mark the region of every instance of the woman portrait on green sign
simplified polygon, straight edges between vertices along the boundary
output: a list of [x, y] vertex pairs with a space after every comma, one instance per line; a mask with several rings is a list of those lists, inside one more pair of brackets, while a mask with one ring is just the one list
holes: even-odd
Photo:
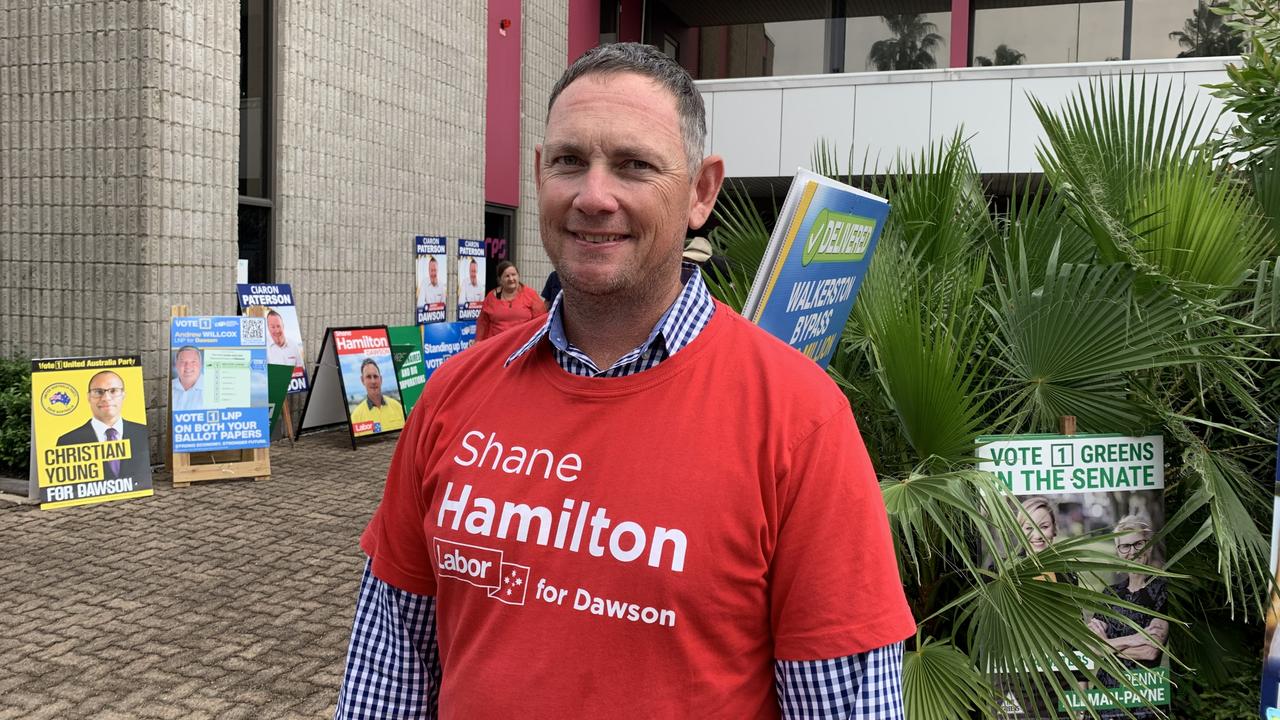
[[[1029, 496], [1021, 499], [1022, 512], [1019, 517], [1020, 525], [1032, 552], [1038, 554], [1049, 548], [1057, 537], [1058, 529], [1056, 513], [1048, 498], [1041, 496]], [[1078, 584], [1076, 575], [1070, 573], [1056, 572], [1044, 572], [1036, 578], [1045, 581]]]
[[[1111, 646], [1125, 668], [1148, 668], [1161, 666], [1163, 654], [1162, 647], [1168, 637], [1169, 627], [1168, 622], [1143, 611], [1113, 605], [1115, 612], [1142, 628], [1144, 632], [1137, 632], [1118, 617], [1095, 616], [1087, 622], [1090, 629]], [[1119, 558], [1157, 568], [1163, 565], [1160, 549], [1151, 539], [1154, 533], [1150, 521], [1140, 515], [1126, 515], [1114, 527], [1116, 553]], [[1106, 593], [1155, 613], [1164, 613], [1167, 602], [1167, 590], [1165, 578], [1141, 572], [1130, 572], [1106, 589]], [[1133, 717], [1140, 720], [1157, 717], [1153, 710], [1134, 708]], [[1117, 679], [1103, 673], [1099, 675], [1105, 688], [1122, 687]], [[1100, 711], [1101, 718], [1126, 718], [1130, 716], [1122, 710]]]

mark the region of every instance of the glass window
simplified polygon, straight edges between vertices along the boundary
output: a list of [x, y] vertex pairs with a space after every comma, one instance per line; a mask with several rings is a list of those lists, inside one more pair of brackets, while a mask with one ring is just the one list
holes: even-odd
[[240, 67], [240, 138], [239, 195], [264, 198], [270, 196], [267, 185], [269, 134], [269, 37], [267, 0], [241, 0]]
[[1153, 59], [1183, 57], [1203, 57], [1240, 54], [1243, 50], [1243, 44], [1238, 33], [1225, 25], [1222, 17], [1211, 12], [1208, 5], [1220, 5], [1226, 3], [1208, 3], [1196, 0], [1134, 0], [1133, 15], [1132, 59]]
[[[826, 20], [818, 19], [786, 22], [768, 23], [753, 27], [761, 27], [763, 36], [759, 42], [749, 46], [759, 55], [765, 54], [770, 47], [772, 52], [772, 71], [763, 74], [773, 76], [823, 74], [825, 64]], [[759, 63], [752, 65], [749, 60], [743, 67], [765, 67]], [[734, 26], [746, 28], [754, 26]]]
[[973, 35], [973, 65], [993, 64], [1035, 64], [1114, 60], [1120, 59], [1123, 51], [1123, 0], [1113, 0], [1106, 2], [1067, 3], [1011, 8], [982, 8], [980, 2], [974, 12]]
[[941, 68], [950, 67], [951, 13], [947, 12], [928, 13], [848, 18], [846, 22], [845, 72]]
[[238, 205], [238, 258], [248, 261], [248, 281], [254, 283], [269, 282], [271, 278], [271, 210], [268, 161], [270, 148], [269, 119], [270, 87], [270, 0], [240, 0], [240, 39], [240, 85], [241, 91], [239, 180], [238, 189], [241, 200]]
[[619, 6], [617, 0], [600, 0], [600, 45], [609, 44], [617, 42], [618, 34], [618, 10]]
[[837, 70], [843, 72], [861, 72], [878, 69], [872, 58], [873, 48], [892, 69], [946, 68], [950, 66], [950, 12], [843, 18], [834, 20], [814, 19], [725, 26], [703, 27], [698, 37], [698, 76], [702, 79], [823, 74]]
[[[697, 36], [698, 62], [698, 78], [713, 79], [820, 73], [822, 64], [822, 21], [801, 21], [784, 23], [751, 24], [703, 27]], [[816, 54], [803, 45], [817, 43]]]

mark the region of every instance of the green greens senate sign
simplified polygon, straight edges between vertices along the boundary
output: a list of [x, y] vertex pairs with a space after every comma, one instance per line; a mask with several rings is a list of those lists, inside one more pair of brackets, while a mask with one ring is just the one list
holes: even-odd
[[1163, 461], [1163, 440], [1162, 436], [1126, 437], [1107, 435], [1024, 435], [978, 438], [979, 469], [994, 473], [1014, 494], [1050, 494], [1153, 490], [1164, 488]]
[[[1129, 437], [1114, 435], [1024, 435], [978, 437], [979, 469], [995, 474], [1016, 499], [1020, 523], [1029, 543], [1026, 551], [1038, 553], [1068, 538], [1095, 538], [1095, 549], [1145, 564], [1159, 562], [1163, 548], [1146, 542], [1163, 528], [1164, 447], [1161, 436]], [[1165, 579], [1129, 574], [1090, 578], [1069, 573], [1046, 573], [1039, 578], [1051, 582], [1085, 585], [1117, 598], [1116, 615], [1095, 615], [1081, 620], [1102, 639], [1128, 643], [1119, 657], [1127, 685], [1103, 674], [1100, 685], [1070, 690], [1052, 708], [1009, 673], [993, 673], [993, 681], [1003, 697], [1001, 718], [1080, 718], [1086, 707], [1114, 714], [1122, 708], [1141, 708], [1146, 702], [1160, 707], [1170, 703], [1168, 661], [1159, 645], [1167, 640], [1167, 626], [1154, 617], [1168, 610]], [[1150, 634], [1137, 643], [1133, 627], [1119, 620], [1120, 613]], [[1155, 717], [1147, 709], [1133, 713], [1138, 718]], [[993, 554], [1006, 551], [992, 547]]]

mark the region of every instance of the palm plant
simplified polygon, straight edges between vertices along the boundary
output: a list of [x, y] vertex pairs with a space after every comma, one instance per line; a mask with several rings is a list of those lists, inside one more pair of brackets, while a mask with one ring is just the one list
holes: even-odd
[[868, 62], [878, 71], [919, 69], [927, 69], [936, 67], [935, 53], [941, 49], [945, 39], [937, 32], [937, 26], [918, 13], [883, 15], [882, 20], [893, 33], [894, 37], [877, 41], [870, 48]]
[[1233, 113], [1238, 121], [1230, 128], [1222, 149], [1222, 155], [1245, 166], [1277, 173], [1276, 151], [1280, 146], [1280, 8], [1271, 0], [1231, 0], [1227, 6], [1211, 8], [1215, 14], [1226, 17], [1225, 25], [1249, 37], [1249, 45], [1239, 65], [1232, 63], [1227, 66], [1228, 81], [1210, 87], [1215, 90], [1214, 95], [1224, 100], [1225, 109]]
[[[1275, 456], [1269, 433], [1280, 407], [1274, 338], [1280, 330], [1280, 281], [1273, 195], [1255, 194], [1198, 143], [1208, 118], [1172, 93], [1129, 79], [1093, 84], [1058, 110], [1034, 103], [1047, 137], [1039, 152], [1047, 184], [1021, 188], [1004, 216], [990, 215], [973, 160], [960, 134], [895, 162], [870, 189], [889, 198], [893, 210], [829, 372], [849, 396], [877, 471], [894, 533], [902, 576], [919, 628], [903, 663], [908, 718], [922, 720], [996, 716], [1007, 683], [1042, 707], [1058, 706], [1082, 679], [1096, 683], [1099, 671], [1123, 678], [1115, 656], [1084, 627], [1081, 616], [1118, 617], [1115, 598], [1085, 586], [1037, 581], [1044, 572], [1075, 572], [1096, 578], [1133, 569], [1132, 564], [1094, 550], [1096, 535], [1059, 542], [1038, 553], [1029, 552], [1003, 483], [971, 468], [980, 435], [1053, 431], [1060, 415], [1076, 415], [1081, 431], [1164, 434], [1167, 448], [1165, 543], [1175, 550], [1163, 570], [1171, 589], [1171, 653], [1213, 683], [1223, 655], [1247, 655], [1222, 628], [1242, 618], [1257, 618], [1268, 591], [1267, 547], [1258, 518], [1266, 516], [1264, 499], [1251, 479]], [[734, 305], [733, 287], [743, 295], [767, 242], [765, 220], [743, 195], [728, 193], [712, 240], [733, 262], [732, 280], [712, 290]], [[835, 177], [837, 159], [825, 143], [815, 152], [815, 170]], [[1063, 657], [1085, 661], [1072, 673]], [[996, 684], [997, 669], [1014, 670]]]
[[1182, 50], [1176, 57], [1215, 57], [1241, 54], [1244, 39], [1238, 32], [1224, 23], [1222, 16], [1212, 9], [1225, 7], [1228, 3], [1224, 1], [1209, 2], [1207, 6], [1202, 2], [1194, 9], [1191, 17], [1186, 19], [1181, 30], [1170, 32], [1167, 37], [1177, 41]]
[[976, 56], [975, 60], [978, 66], [1002, 66], [1021, 65], [1026, 58], [1025, 54], [1003, 43], [996, 47], [992, 57], [982, 56]]

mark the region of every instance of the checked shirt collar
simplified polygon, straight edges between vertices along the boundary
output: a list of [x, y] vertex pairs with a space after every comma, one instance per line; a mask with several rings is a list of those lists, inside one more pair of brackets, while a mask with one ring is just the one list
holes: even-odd
[[682, 264], [683, 287], [680, 294], [660, 319], [644, 342], [620, 358], [609, 368], [602, 370], [584, 353], [568, 341], [564, 331], [562, 306], [563, 292], [557, 295], [545, 323], [523, 346], [506, 359], [504, 367], [522, 357], [545, 338], [551, 343], [554, 356], [561, 368], [571, 374], [589, 377], [621, 377], [638, 373], [656, 366], [689, 344], [706, 326], [715, 310], [714, 301], [696, 265], [686, 262]]

